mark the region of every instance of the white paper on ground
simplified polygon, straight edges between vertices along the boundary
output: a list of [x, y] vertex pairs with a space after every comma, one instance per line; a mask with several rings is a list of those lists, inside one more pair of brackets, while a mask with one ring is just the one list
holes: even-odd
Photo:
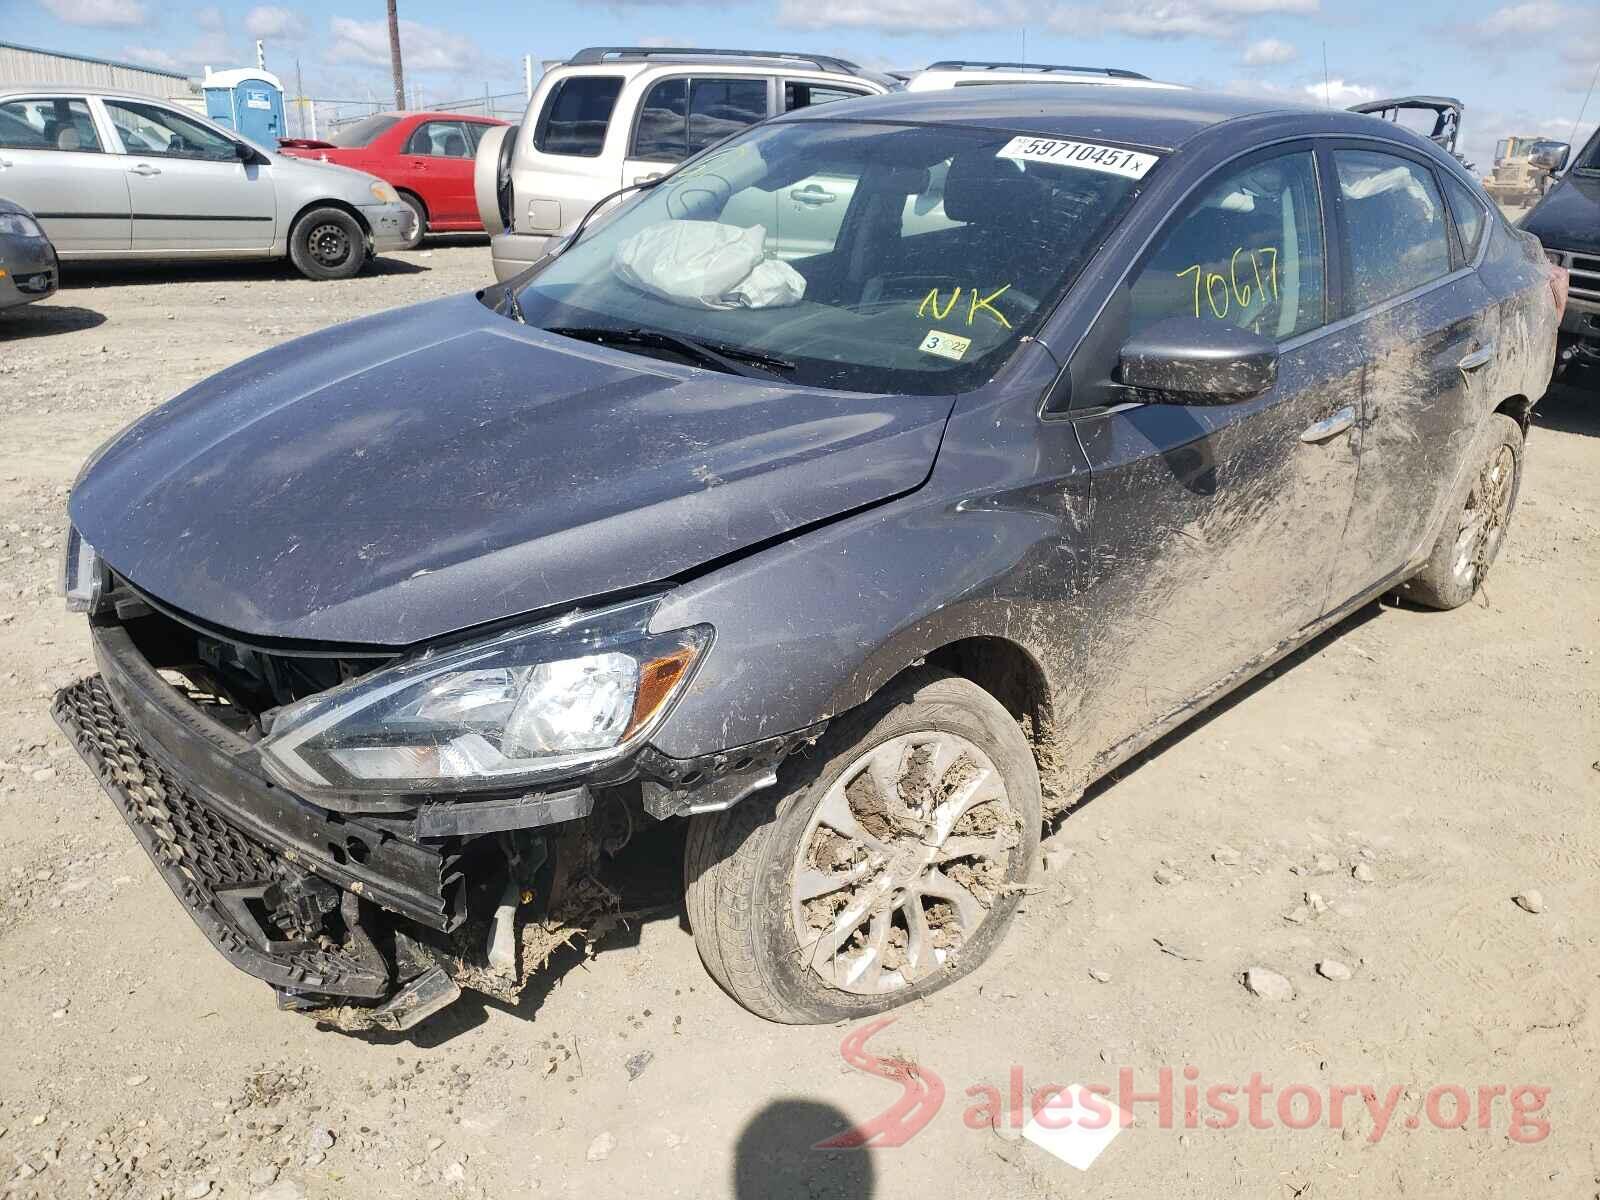
[[[1122, 1129], [1123, 1119], [1121, 1110], [1107, 1097], [1094, 1097], [1094, 1102], [1111, 1111], [1102, 1128], [1087, 1128], [1082, 1122], [1099, 1120], [1101, 1109], [1094, 1107], [1085, 1098], [1093, 1095], [1075, 1084], [1065, 1088], [1039, 1109], [1039, 1115], [1030, 1116], [1022, 1130], [1023, 1137], [1076, 1169], [1087, 1170]], [[1044, 1116], [1045, 1123], [1040, 1123], [1039, 1116]]]

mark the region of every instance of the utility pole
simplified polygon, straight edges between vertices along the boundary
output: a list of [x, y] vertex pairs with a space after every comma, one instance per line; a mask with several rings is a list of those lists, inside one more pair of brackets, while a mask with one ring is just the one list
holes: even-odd
[[407, 107], [406, 100], [396, 0], [387, 0], [390, 49], [395, 98], [397, 108], [403, 110]]

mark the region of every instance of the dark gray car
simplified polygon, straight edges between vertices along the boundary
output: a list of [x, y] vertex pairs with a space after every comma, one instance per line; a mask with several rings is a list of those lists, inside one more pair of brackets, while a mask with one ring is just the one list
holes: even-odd
[[0, 196], [0, 310], [27, 304], [54, 294], [60, 281], [55, 249], [30, 212], [21, 206]]
[[[55, 713], [188, 909], [230, 961], [275, 985], [283, 1002], [344, 1027], [410, 1025], [471, 987], [510, 997], [566, 939], [603, 932], [637, 884], [628, 843], [683, 828], [687, 914], [708, 970], [737, 1001], [775, 1021], [835, 1021], [921, 996], [973, 969], [997, 945], [1033, 866], [1043, 820], [1068, 808], [1088, 783], [1370, 599], [1395, 588], [1440, 609], [1466, 602], [1495, 558], [1516, 499], [1529, 414], [1549, 379], [1557, 323], [1555, 289], [1536, 241], [1508, 226], [1456, 161], [1426, 140], [1371, 118], [1198, 93], [990, 87], [828, 105], [769, 122], [695, 159], [507, 285], [360, 320], [247, 360], [159, 408], [94, 456], [73, 490], [65, 590], [90, 620], [101, 674], [61, 691]], [[847, 182], [849, 202], [830, 244], [787, 262], [767, 253], [785, 235], [780, 195], [819, 174]]]

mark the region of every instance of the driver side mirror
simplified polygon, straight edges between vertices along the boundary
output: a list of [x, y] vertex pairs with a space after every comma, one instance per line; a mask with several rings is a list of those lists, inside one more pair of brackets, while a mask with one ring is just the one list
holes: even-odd
[[1533, 166], [1549, 171], [1553, 174], [1563, 170], [1569, 157], [1571, 148], [1568, 143], [1556, 141], [1541, 141], [1535, 143], [1529, 154], [1529, 161]]
[[1120, 351], [1119, 382], [1126, 387], [1160, 394], [1162, 402], [1187, 405], [1222, 405], [1243, 401], [1262, 394], [1275, 384], [1278, 364], [1277, 345], [1263, 336], [1223, 322], [1180, 317], [1160, 322], [1128, 339]]
[[235, 155], [243, 164], [250, 165], [266, 161], [262, 155], [247, 143], [241, 142], [234, 142]]

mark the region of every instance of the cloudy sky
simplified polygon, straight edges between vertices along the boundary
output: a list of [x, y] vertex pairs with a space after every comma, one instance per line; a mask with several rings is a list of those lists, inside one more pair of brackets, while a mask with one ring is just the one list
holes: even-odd
[[[1464, 150], [1486, 171], [1495, 139], [1513, 132], [1569, 137], [1600, 60], [1600, 0], [1534, 0], [1506, 5], [1487, 0], [1137, 0], [714, 0], [574, 0], [541, 4], [466, 0], [446, 5], [399, 0], [408, 80], [421, 88], [426, 103], [519, 88], [522, 54], [555, 60], [584, 45], [606, 42], [746, 46], [838, 54], [875, 67], [912, 68], [945, 57], [1114, 65], [1187, 84], [1340, 105], [1409, 92], [1449, 93], [1465, 101]], [[291, 81], [297, 59], [311, 96], [340, 99], [391, 96], [383, 0], [258, 4], [235, 0], [189, 5], [183, 0], [0, 0], [0, 38], [31, 45], [192, 70], [252, 62], [254, 38], [265, 39], [269, 66]], [[1599, 96], [1581, 120], [1580, 137], [1600, 118]]]

